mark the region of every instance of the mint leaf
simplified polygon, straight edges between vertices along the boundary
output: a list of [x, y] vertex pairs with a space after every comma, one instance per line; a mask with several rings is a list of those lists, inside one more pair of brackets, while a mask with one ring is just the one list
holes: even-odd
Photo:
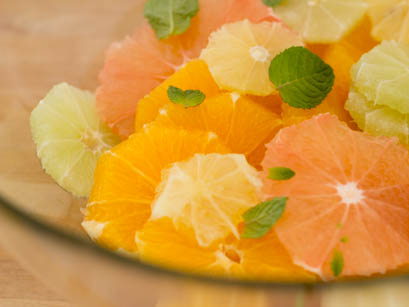
[[275, 57], [271, 62], [269, 70], [269, 76], [271, 81], [276, 87], [284, 101], [292, 107], [304, 109], [310, 109], [319, 105], [325, 98], [331, 90], [334, 83], [335, 77], [332, 68], [319, 57], [304, 47], [290, 47]]
[[281, 217], [285, 209], [286, 203], [289, 198], [283, 197], [278, 197], [271, 200], [263, 202], [252, 208], [251, 208], [243, 214], [243, 218], [245, 222], [245, 226], [243, 231], [241, 235], [242, 238], [258, 238], [262, 237], [270, 231], [270, 230], [276, 223]]
[[274, 180], [288, 180], [295, 176], [295, 172], [292, 170], [288, 168], [284, 167], [275, 167], [269, 169], [269, 173], [268, 178]]
[[332, 271], [334, 276], [337, 277], [342, 273], [344, 265], [344, 260], [342, 252], [338, 251], [340, 250], [335, 249], [334, 252], [333, 257], [330, 263], [331, 269]]
[[199, 105], [203, 102], [206, 97], [200, 90], [188, 90], [184, 91], [178, 88], [173, 86], [169, 86], [167, 93], [170, 100], [172, 102], [176, 104], [180, 104], [184, 106], [185, 108], [192, 107]]
[[347, 243], [349, 240], [347, 236], [342, 237], [340, 240], [342, 243]]
[[265, 4], [265, 5], [270, 7], [274, 7], [281, 4], [284, 1], [282, 0], [262, 0], [263, 4]]
[[148, 0], [145, 5], [144, 10], [144, 17], [148, 19], [149, 23], [154, 30], [158, 39], [163, 39], [167, 38], [171, 35], [176, 35], [184, 33], [190, 27], [190, 21], [197, 13], [199, 9], [198, 0]]

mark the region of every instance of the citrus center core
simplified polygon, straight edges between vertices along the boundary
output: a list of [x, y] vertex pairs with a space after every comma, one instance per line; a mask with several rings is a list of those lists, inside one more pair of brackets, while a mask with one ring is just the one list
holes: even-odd
[[103, 150], [103, 146], [100, 137], [99, 133], [91, 130], [86, 130], [82, 135], [80, 140], [86, 147], [94, 153], [94, 154], [102, 151]]
[[347, 205], [358, 204], [365, 198], [362, 190], [358, 188], [357, 184], [354, 182], [350, 182], [346, 184], [338, 184], [336, 187], [338, 194], [341, 198], [343, 203]]
[[269, 51], [264, 47], [262, 46], [254, 46], [250, 48], [250, 54], [255, 61], [261, 62], [265, 62], [269, 59], [270, 55]]

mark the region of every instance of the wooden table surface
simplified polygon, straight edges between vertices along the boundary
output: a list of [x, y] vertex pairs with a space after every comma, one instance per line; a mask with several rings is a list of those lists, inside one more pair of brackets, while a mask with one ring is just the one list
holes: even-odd
[[70, 304], [45, 286], [33, 277], [30, 273], [25, 270], [8, 254], [0, 248], [0, 307], [75, 307], [75, 304]]
[[[70, 0], [66, 1], [44, 0], [0, 0], [0, 122], [8, 119], [10, 123], [0, 129], [1, 143], [0, 176], [2, 188], [6, 181], [20, 187], [19, 182], [34, 180], [33, 173], [38, 162], [34, 154], [21, 156], [15, 149], [18, 145], [22, 152], [33, 150], [26, 144], [32, 140], [28, 131], [24, 136], [21, 127], [27, 124], [28, 120], [26, 116], [52, 86], [64, 81], [81, 88], [94, 91], [98, 84], [97, 75], [103, 64], [105, 50], [112, 42], [122, 40], [127, 34], [131, 34], [142, 18], [141, 11], [145, 0]], [[0, 247], [0, 307], [74, 307], [58, 295], [48, 289], [17, 263]], [[66, 203], [70, 203], [69, 197], [58, 197], [64, 201], [59, 212], [50, 211], [44, 206], [36, 206], [37, 214], [46, 213], [62, 219], [67, 215], [66, 220], [72, 221], [70, 213], [63, 210]], [[15, 192], [9, 189], [11, 196], [23, 196], [44, 205], [51, 203], [28, 193], [19, 193], [22, 189], [16, 188]], [[27, 160], [28, 155], [33, 163], [10, 163], [14, 159], [18, 161]]]

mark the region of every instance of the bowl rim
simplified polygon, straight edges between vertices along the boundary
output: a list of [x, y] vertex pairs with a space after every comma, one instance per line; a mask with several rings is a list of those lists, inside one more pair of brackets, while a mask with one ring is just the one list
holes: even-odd
[[299, 282], [243, 280], [224, 277], [219, 277], [202, 274], [186, 272], [158, 266], [141, 261], [137, 259], [128, 257], [102, 247], [92, 242], [61, 228], [43, 222], [38, 218], [17, 207], [7, 198], [0, 194], [0, 208], [5, 209], [5, 211], [15, 219], [21, 221], [24, 225], [48, 236], [52, 239], [57, 239], [96, 254], [106, 259], [111, 259], [123, 265], [125, 265], [133, 269], [138, 269], [146, 272], [165, 276], [169, 278], [184, 279], [190, 279], [195, 281], [214, 285], [231, 286], [243, 288], [276, 289], [280, 288], [290, 290], [299, 290], [303, 288], [325, 288], [331, 286], [348, 286], [370, 284], [387, 281], [407, 280], [407, 276], [391, 276], [387, 275], [374, 278], [355, 279], [349, 280], [333, 281]]

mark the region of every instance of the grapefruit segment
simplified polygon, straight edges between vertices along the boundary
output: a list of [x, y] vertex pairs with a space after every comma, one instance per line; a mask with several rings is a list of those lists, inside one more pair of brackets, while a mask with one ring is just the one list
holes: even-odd
[[[407, 221], [409, 217], [409, 154], [405, 148], [396, 144], [396, 140], [376, 137], [353, 131], [335, 117], [324, 113], [300, 124], [283, 129], [267, 147], [267, 153], [262, 163], [263, 169], [264, 190], [267, 199], [279, 195], [286, 195], [290, 198], [283, 216], [276, 226], [278, 236], [290, 254], [295, 263], [320, 275], [325, 279], [333, 279], [330, 267], [331, 258], [335, 249], [342, 252], [345, 265], [341, 276], [371, 275], [377, 273], [385, 273], [409, 262], [409, 225]], [[267, 178], [269, 168], [277, 165], [288, 167], [296, 172], [296, 176], [287, 182], [273, 182]], [[346, 243], [340, 241], [344, 237], [348, 238]]]

